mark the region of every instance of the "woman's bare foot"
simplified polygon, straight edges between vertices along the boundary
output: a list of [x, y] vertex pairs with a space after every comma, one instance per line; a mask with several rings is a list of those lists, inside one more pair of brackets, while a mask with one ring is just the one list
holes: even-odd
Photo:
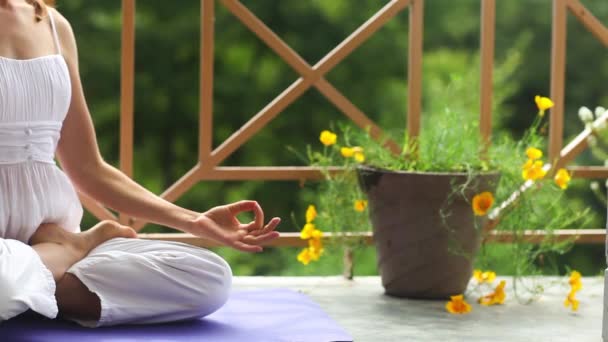
[[[50, 260], [57, 260], [56, 253], [49, 254], [45, 251], [56, 251], [56, 246], [61, 248], [62, 260], [65, 258], [66, 263], [60, 263], [64, 266], [54, 270], [55, 267], [50, 267], [57, 281], [62, 276], [62, 272], [67, 264], [71, 265], [83, 259], [91, 250], [104, 242], [113, 238], [123, 237], [124, 238], [134, 238], [138, 235], [132, 228], [125, 226], [113, 221], [102, 221], [87, 231], [80, 233], [72, 233], [66, 231], [56, 224], [42, 224], [30, 239], [29, 243], [35, 250], [54, 257]], [[51, 264], [57, 264], [56, 261]]]

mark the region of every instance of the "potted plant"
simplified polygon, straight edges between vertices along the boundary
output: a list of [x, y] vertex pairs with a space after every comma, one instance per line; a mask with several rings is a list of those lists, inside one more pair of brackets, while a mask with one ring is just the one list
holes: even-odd
[[[318, 260], [323, 253], [322, 230], [333, 230], [349, 252], [358, 242], [343, 232], [372, 230], [378, 257], [377, 265], [387, 294], [401, 297], [443, 299], [464, 292], [473, 272], [473, 259], [489, 256], [478, 252], [484, 235], [491, 229], [510, 232], [514, 242], [510, 260], [516, 273], [525, 274], [533, 271], [538, 257], [551, 252], [563, 252], [569, 245], [551, 238], [550, 229], [565, 227], [581, 220], [585, 213], [563, 204], [563, 191], [571, 178], [566, 170], [553, 170], [550, 164], [543, 161], [544, 133], [547, 120], [543, 113], [553, 105], [547, 97], [535, 96], [539, 113], [529, 118], [534, 122], [521, 138], [497, 136], [490, 145], [483, 144], [476, 121], [466, 113], [446, 109], [441, 118], [426, 127], [420, 137], [414, 140], [404, 137], [399, 154], [386, 149], [388, 139], [373, 139], [364, 131], [341, 125], [338, 129], [323, 131], [319, 138], [324, 147], [320, 151], [309, 147], [307, 153], [309, 163], [320, 168], [326, 180], [320, 185], [317, 207], [309, 207], [306, 223], [300, 237], [309, 241], [309, 247], [301, 251], [297, 259], [304, 263]], [[532, 245], [524, 242], [523, 229], [542, 229], [548, 232], [544, 243]], [[340, 166], [342, 172], [335, 170], [333, 166]]]

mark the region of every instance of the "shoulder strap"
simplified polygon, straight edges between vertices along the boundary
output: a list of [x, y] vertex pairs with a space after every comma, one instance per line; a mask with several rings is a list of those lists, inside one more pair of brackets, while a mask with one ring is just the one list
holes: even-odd
[[57, 49], [57, 53], [61, 55], [62, 54], [61, 49], [61, 47], [57, 31], [53, 15], [52, 11], [49, 9], [47, 9], [47, 11], [50, 21], [52, 29], [54, 41]]

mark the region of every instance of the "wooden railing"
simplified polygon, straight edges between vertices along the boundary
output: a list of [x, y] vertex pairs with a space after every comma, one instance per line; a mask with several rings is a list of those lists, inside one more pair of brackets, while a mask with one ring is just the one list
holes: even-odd
[[[411, 138], [419, 135], [422, 109], [422, 74], [424, 11], [424, 0], [391, 0], [316, 64], [310, 65], [238, 0], [201, 0], [199, 119], [199, 152], [197, 164], [174, 184], [159, 195], [168, 201], [175, 201], [199, 182], [209, 180], [299, 180], [320, 178], [319, 170], [308, 167], [222, 167], [222, 162], [310, 88], [314, 87], [345, 115], [360, 127], [371, 128], [371, 135], [378, 138], [383, 131], [325, 78], [326, 74], [400, 12], [409, 9], [409, 37], [407, 131]], [[294, 82], [219, 146], [213, 148], [214, 20], [216, 4], [221, 4], [300, 75]], [[567, 13], [571, 12], [603, 45], [608, 47], [608, 29], [584, 7], [580, 0], [553, 0], [553, 27], [551, 77], [551, 96], [555, 104], [550, 114], [549, 157], [561, 166], [570, 162], [586, 148], [586, 136], [590, 132], [584, 132], [563, 149], [563, 137]], [[131, 177], [133, 170], [133, 126], [135, 31], [135, 0], [122, 0], [123, 17], [121, 67], [120, 169]], [[480, 132], [486, 142], [490, 142], [491, 132], [496, 0], [481, 0], [481, 29]], [[134, 220], [122, 214], [118, 217], [91, 199], [81, 195], [81, 200], [86, 208], [99, 219], [111, 219], [130, 224], [139, 231], [146, 223]], [[577, 243], [604, 243], [605, 229], [558, 230], [557, 238], [577, 237]], [[139, 234], [145, 238], [180, 241], [203, 246], [214, 246], [213, 242], [184, 234]], [[592, 178], [608, 178], [608, 167], [569, 167], [575, 177]], [[306, 242], [298, 238], [299, 233], [283, 233], [280, 238], [272, 242], [271, 246], [304, 246]], [[486, 241], [503, 242], [513, 241], [508, 233], [492, 232]], [[528, 231], [525, 236], [532, 242], [538, 242], [545, 232]], [[364, 240], [370, 244], [373, 238], [371, 233], [361, 233]], [[390, 141], [389, 149], [399, 151], [398, 145]]]

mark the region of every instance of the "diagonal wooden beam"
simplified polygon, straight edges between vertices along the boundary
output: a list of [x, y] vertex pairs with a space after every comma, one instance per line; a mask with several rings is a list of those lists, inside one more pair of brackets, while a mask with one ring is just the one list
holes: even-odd
[[579, 0], [568, 0], [567, 4], [569, 9], [575, 16], [586, 28], [590, 32], [605, 46], [608, 47], [608, 28], [601, 23]]
[[[555, 168], [556, 169], [563, 167], [572, 161], [581, 153], [588, 147], [588, 138], [594, 134], [593, 130], [590, 127], [586, 128], [573, 139], [571, 140], [569, 144], [562, 149], [560, 153], [560, 157], [557, 164]], [[597, 118], [591, 125], [591, 127], [596, 127], [603, 126], [608, 124], [608, 111], [607, 113]]]
[[563, 167], [572, 161], [581, 153], [588, 147], [587, 139], [594, 133], [588, 128], [586, 128], [579, 134], [573, 139], [572, 139], [568, 145], [564, 147], [560, 153], [560, 157], [556, 165], [556, 169]]
[[347, 38], [316, 64], [313, 68], [316, 72], [315, 75], [317, 78], [327, 73], [364, 42], [387, 22], [404, 9], [409, 6], [412, 0], [392, 0], [367, 21], [356, 30]]
[[298, 98], [310, 87], [312, 83], [310, 79], [307, 80], [300, 78], [291, 85], [272, 101], [259, 112], [250, 120], [234, 133], [212, 152], [211, 157], [211, 164], [217, 166], [237, 149], [241, 146]]
[[[315, 86], [319, 91], [329, 101], [360, 127], [365, 130], [369, 130], [369, 133], [372, 138], [379, 140], [383, 138], [383, 130], [350, 101], [328, 82], [324, 78], [315, 83]], [[394, 140], [387, 140], [385, 144], [394, 154], [401, 154], [401, 147]]]
[[[311, 66], [296, 52], [279, 37], [248, 9], [237, 0], [222, 0], [222, 2], [227, 8], [233, 14], [247, 27], [253, 32], [299, 74], [304, 78], [308, 77], [314, 72]], [[382, 137], [382, 130], [349, 100], [342, 94], [323, 77], [313, 84], [323, 95], [348, 117], [363, 129], [369, 129], [372, 137], [379, 139]], [[400, 153], [400, 147], [393, 141], [389, 141], [386, 145], [395, 153]]]
[[200, 180], [200, 173], [202, 168], [200, 163], [196, 165], [175, 183], [159, 196], [168, 201], [174, 202]]
[[278, 55], [291, 67], [300, 75], [305, 78], [309, 76], [312, 72], [310, 65], [298, 54], [269, 28], [265, 23], [256, 16], [245, 6], [237, 0], [222, 0], [222, 4], [236, 17], [252, 32]]
[[218, 165], [262, 128], [284, 109], [299, 97], [310, 87], [366, 40], [389, 20], [403, 9], [408, 6], [411, 0], [393, 0], [386, 5], [377, 13], [368, 20], [313, 67], [313, 70], [306, 77], [302, 77], [297, 80], [276, 98], [222, 144], [212, 152], [212, 161], [213, 165]]

